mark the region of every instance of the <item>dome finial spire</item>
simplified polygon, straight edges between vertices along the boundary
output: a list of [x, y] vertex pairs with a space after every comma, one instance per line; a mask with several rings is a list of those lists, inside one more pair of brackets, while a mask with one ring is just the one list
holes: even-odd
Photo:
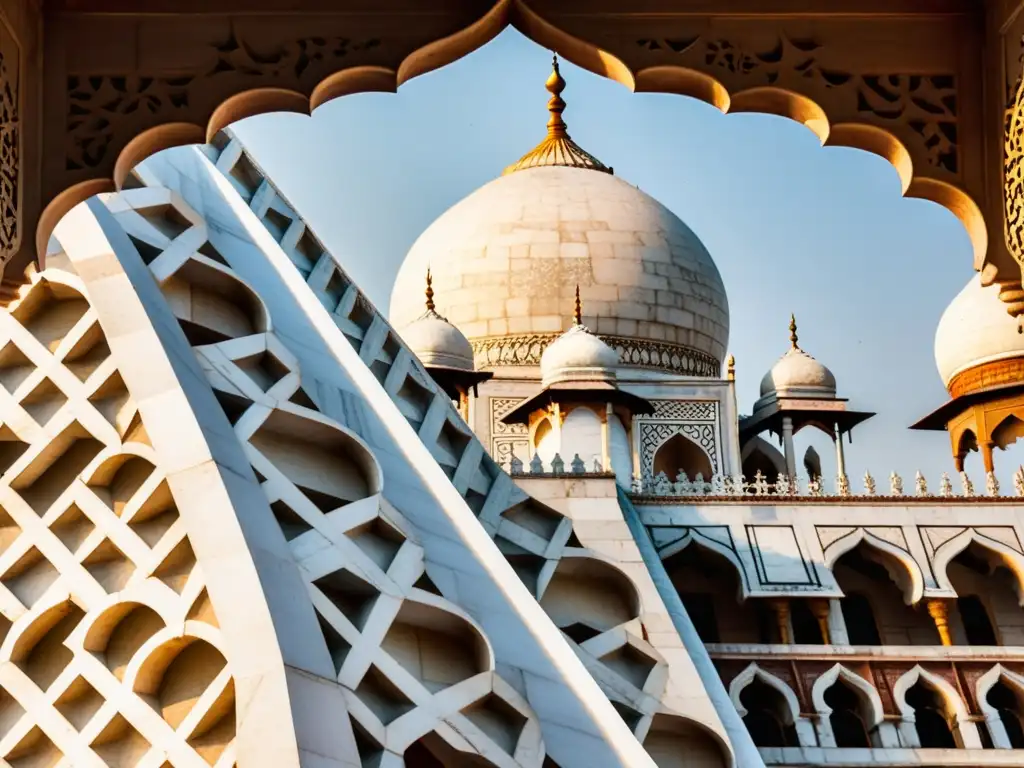
[[432, 286], [432, 275], [429, 266], [428, 266], [426, 274], [426, 287], [425, 291], [426, 301], [426, 308], [429, 313], [435, 311], [435, 307], [433, 299], [434, 293]]
[[789, 325], [790, 339], [792, 345], [792, 349], [799, 350], [797, 331], [797, 326], [795, 318], [795, 314], [791, 314], [791, 320]]
[[544, 85], [551, 95], [547, 104], [549, 115], [547, 126], [547, 135], [542, 142], [524, 156], [516, 163], [506, 168], [504, 174], [529, 168], [558, 166], [594, 170], [611, 174], [613, 171], [583, 149], [570, 138], [562, 114], [567, 106], [561, 95], [567, 85], [560, 72], [557, 54], [553, 54], [552, 63], [552, 71]]
[[574, 326], [582, 326], [582, 309], [579, 285], [577, 283], [575, 293], [574, 318]]
[[560, 74], [557, 54], [553, 54], [552, 63], [552, 72], [545, 84], [546, 89], [552, 94], [547, 105], [550, 116], [547, 124], [548, 138], [568, 138], [567, 127], [562, 117], [566, 104], [560, 95], [567, 84]]

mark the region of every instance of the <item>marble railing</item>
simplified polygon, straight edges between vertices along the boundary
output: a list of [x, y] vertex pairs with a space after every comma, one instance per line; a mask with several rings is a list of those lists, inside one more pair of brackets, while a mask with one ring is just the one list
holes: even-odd
[[[937, 487], [931, 486], [921, 472], [917, 472], [913, 480], [907, 483], [898, 473], [892, 472], [888, 479], [888, 491], [878, 488], [878, 483], [870, 473], [865, 473], [860, 490], [853, 488], [847, 476], [838, 476], [830, 485], [821, 477], [788, 477], [780, 474], [773, 482], [759, 471], [752, 478], [715, 474], [706, 480], [701, 473], [690, 479], [685, 472], [679, 472], [673, 481], [664, 473], [631, 478], [630, 494], [637, 497], [784, 497], [815, 498], [926, 498], [930, 499], [1011, 498], [1024, 498], [1024, 466], [1014, 474], [1012, 491], [1003, 492], [996, 474], [989, 472], [977, 485], [966, 472], [961, 472], [955, 481], [946, 473], [941, 474]], [[505, 467], [511, 475], [549, 476], [598, 474], [611, 475], [596, 458], [589, 464], [576, 455], [567, 463], [557, 452], [547, 464], [536, 454], [527, 465], [514, 455]]]

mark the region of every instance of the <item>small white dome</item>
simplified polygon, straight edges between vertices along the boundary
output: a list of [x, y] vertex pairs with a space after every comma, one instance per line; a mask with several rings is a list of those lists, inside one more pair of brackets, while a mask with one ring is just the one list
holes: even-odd
[[571, 329], [563, 334], [545, 348], [540, 360], [540, 367], [543, 386], [566, 381], [615, 381], [619, 360], [617, 352], [582, 325], [574, 325]]
[[469, 371], [474, 371], [474, 356], [471, 344], [458, 328], [432, 310], [428, 311], [403, 329], [400, 334], [409, 347], [426, 367], [448, 368]]
[[762, 397], [773, 394], [784, 397], [836, 397], [836, 379], [828, 368], [799, 348], [794, 346], [777, 362], [761, 381], [760, 392]]
[[976, 274], [950, 303], [938, 323], [935, 339], [935, 359], [940, 376], [945, 386], [960, 372], [981, 364], [1014, 357], [1024, 357], [1024, 335], [1018, 332], [1018, 321], [1007, 313], [1006, 306], [999, 298], [999, 289], [997, 285], [982, 287], [980, 274]]

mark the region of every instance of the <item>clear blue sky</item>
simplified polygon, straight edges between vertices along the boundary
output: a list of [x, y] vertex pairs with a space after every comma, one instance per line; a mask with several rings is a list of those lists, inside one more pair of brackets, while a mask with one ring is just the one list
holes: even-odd
[[[822, 148], [810, 130], [788, 120], [764, 115], [724, 115], [702, 102], [673, 95], [633, 94], [620, 85], [564, 63], [566, 119], [573, 138], [626, 179], [666, 204], [699, 235], [716, 261], [727, 288], [731, 315], [730, 350], [736, 357], [740, 411], [749, 414], [762, 376], [787, 348], [789, 313], [797, 314], [801, 347], [830, 367], [851, 407], [879, 414], [856, 430], [846, 457], [853, 487], [860, 490], [863, 471], [869, 467], [883, 488], [892, 469], [901, 473], [909, 490], [915, 470], [922, 470], [935, 490], [942, 471], [954, 472], [946, 433], [915, 433], [906, 427], [947, 399], [932, 358], [934, 330], [943, 309], [972, 275], [970, 245], [961, 225], [948, 211], [928, 202], [901, 198], [896, 173], [885, 160], [853, 149]], [[544, 136], [550, 53], [510, 29], [483, 48], [447, 67], [406, 83], [397, 94], [359, 94], [330, 102], [310, 117], [286, 114], [260, 116], [236, 126], [237, 133], [378, 307], [386, 313], [394, 274], [418, 234], [451, 205], [497, 175]], [[834, 451], [830, 439], [806, 429], [796, 437], [799, 455], [811, 444], [822, 455], [826, 475], [835, 471]], [[1006, 493], [1024, 447], [996, 453], [997, 467]], [[978, 485], [984, 484], [979, 457], [973, 453], [967, 464]]]

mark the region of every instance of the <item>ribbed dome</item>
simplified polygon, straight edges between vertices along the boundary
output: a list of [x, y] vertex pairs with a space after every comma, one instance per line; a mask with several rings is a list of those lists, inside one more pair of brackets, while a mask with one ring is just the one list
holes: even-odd
[[981, 286], [981, 276], [976, 274], [950, 303], [938, 323], [935, 339], [935, 354], [936, 364], [944, 385], [948, 387], [956, 374], [980, 364], [1011, 358], [1024, 357], [1024, 335], [1018, 332], [1018, 322], [1006, 312], [1006, 306], [999, 298], [999, 289], [997, 285], [985, 287]]
[[762, 397], [773, 393], [783, 397], [835, 397], [837, 389], [835, 377], [828, 368], [798, 347], [794, 347], [789, 350], [772, 368], [763, 378], [760, 385], [760, 393]]
[[728, 342], [728, 305], [721, 277], [707, 250], [693, 232], [668, 209], [633, 186], [606, 172], [564, 167], [537, 167], [510, 173], [482, 187], [444, 213], [415, 242], [398, 274], [391, 298], [391, 320], [398, 328], [412, 320], [415, 309], [407, 299], [415, 293], [427, 265], [433, 271], [436, 307], [472, 341], [497, 337], [544, 335], [552, 339], [572, 318], [574, 285], [579, 284], [586, 311], [585, 321], [601, 336], [651, 340], [680, 348], [678, 356], [705, 361], [717, 372]]
[[542, 385], [546, 387], [556, 383], [568, 381], [594, 381], [611, 382], [616, 379], [616, 371], [619, 361], [617, 353], [599, 338], [582, 325], [574, 325], [570, 330], [560, 336], [545, 349], [540, 361]]
[[408, 346], [417, 356], [425, 367], [439, 367], [470, 371], [474, 370], [473, 350], [470, 343], [459, 329], [433, 311], [428, 311], [403, 329], [400, 334]]

